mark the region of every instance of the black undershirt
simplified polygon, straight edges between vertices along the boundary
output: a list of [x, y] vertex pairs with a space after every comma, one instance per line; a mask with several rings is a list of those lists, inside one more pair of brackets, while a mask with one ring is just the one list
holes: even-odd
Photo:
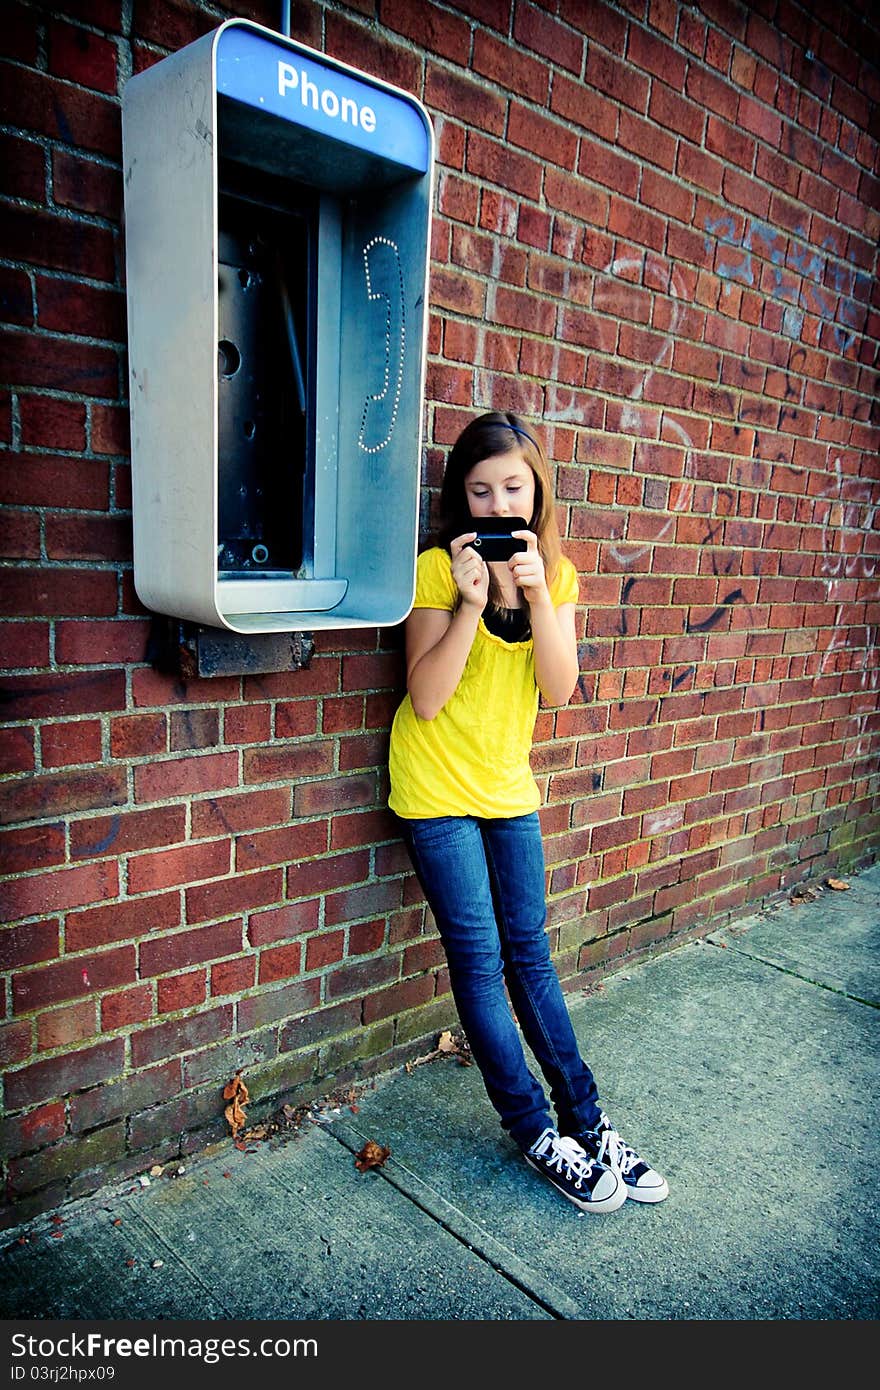
[[484, 624], [489, 632], [507, 642], [513, 643], [527, 640], [531, 635], [529, 612], [527, 607], [510, 608], [498, 607], [488, 603], [482, 614]]

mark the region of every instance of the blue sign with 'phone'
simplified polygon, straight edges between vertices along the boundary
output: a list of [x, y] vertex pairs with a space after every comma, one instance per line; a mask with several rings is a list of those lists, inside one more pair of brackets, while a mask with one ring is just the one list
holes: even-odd
[[232, 25], [218, 36], [216, 55], [216, 80], [218, 93], [277, 116], [420, 173], [426, 172], [429, 162], [429, 142], [423, 119], [406, 97], [361, 79], [342, 69], [315, 61], [295, 48]]

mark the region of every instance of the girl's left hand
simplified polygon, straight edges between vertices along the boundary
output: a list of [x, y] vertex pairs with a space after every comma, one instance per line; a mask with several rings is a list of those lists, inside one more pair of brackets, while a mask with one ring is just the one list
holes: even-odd
[[550, 601], [543, 559], [538, 548], [537, 536], [529, 530], [519, 530], [511, 533], [514, 538], [526, 540], [528, 550], [515, 553], [508, 562], [508, 566], [518, 587], [522, 589], [530, 606]]

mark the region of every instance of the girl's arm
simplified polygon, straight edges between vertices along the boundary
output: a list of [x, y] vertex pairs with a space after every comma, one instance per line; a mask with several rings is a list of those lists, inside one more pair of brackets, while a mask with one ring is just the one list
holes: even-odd
[[513, 556], [508, 564], [518, 585], [522, 589], [529, 604], [533, 642], [536, 683], [543, 697], [550, 705], [559, 706], [567, 703], [575, 687], [579, 672], [575, 625], [575, 604], [566, 603], [554, 608], [547, 584], [543, 560], [538, 549], [536, 536], [532, 532], [521, 531], [512, 533], [527, 540], [528, 549]]
[[548, 704], [558, 706], [566, 704], [574, 691], [579, 673], [575, 626], [575, 605], [568, 602], [556, 608], [550, 603], [547, 607], [530, 604], [536, 679], [539, 690]]
[[479, 555], [467, 543], [477, 534], [472, 532], [457, 538], [451, 543], [452, 573], [462, 598], [455, 612], [426, 608], [413, 610], [406, 621], [407, 687], [415, 713], [420, 719], [431, 720], [438, 714], [458, 686], [475, 637], [480, 617], [488, 598], [489, 571]]

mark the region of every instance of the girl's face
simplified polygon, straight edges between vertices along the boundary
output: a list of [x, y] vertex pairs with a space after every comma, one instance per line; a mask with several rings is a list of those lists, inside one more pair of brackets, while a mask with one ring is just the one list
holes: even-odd
[[522, 516], [529, 522], [533, 514], [535, 501], [535, 476], [517, 448], [507, 453], [492, 456], [475, 464], [464, 479], [465, 494], [471, 517], [500, 516]]

